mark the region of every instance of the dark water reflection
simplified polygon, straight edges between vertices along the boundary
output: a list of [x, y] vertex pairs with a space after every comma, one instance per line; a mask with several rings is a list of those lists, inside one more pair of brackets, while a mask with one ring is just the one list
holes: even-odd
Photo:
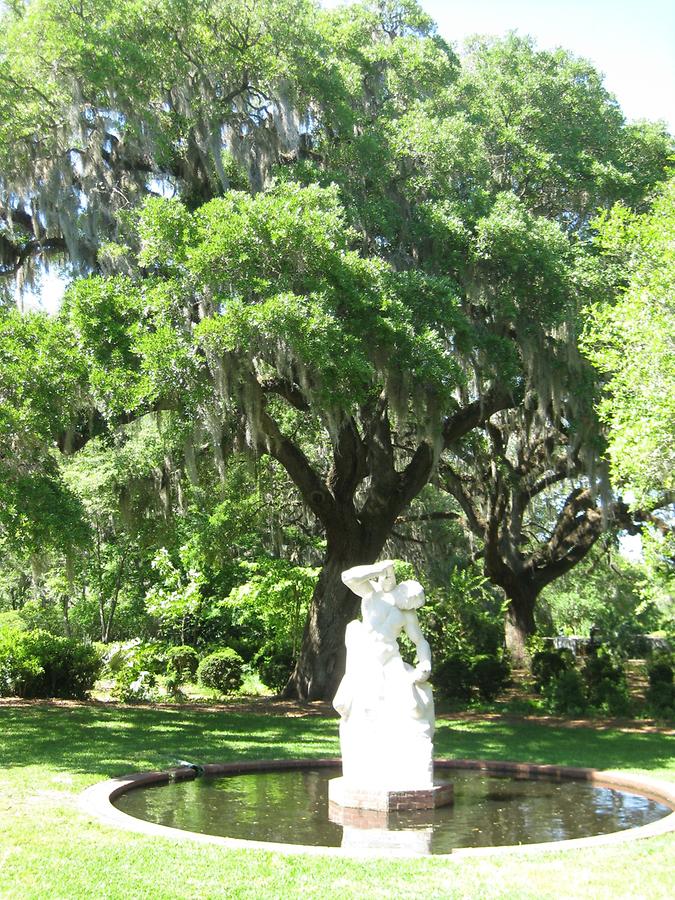
[[114, 805], [128, 814], [160, 824], [188, 830], [250, 840], [326, 846], [390, 846], [423, 853], [449, 853], [453, 848], [543, 842], [586, 837], [645, 825], [670, 813], [669, 807], [642, 796], [582, 782], [497, 777], [471, 771], [442, 771], [439, 778], [454, 783], [455, 804], [425, 812], [380, 814], [369, 819], [367, 828], [336, 824], [329, 819], [327, 780], [340, 774], [339, 770], [323, 768], [252, 773], [172, 783], [133, 790], [117, 799]]

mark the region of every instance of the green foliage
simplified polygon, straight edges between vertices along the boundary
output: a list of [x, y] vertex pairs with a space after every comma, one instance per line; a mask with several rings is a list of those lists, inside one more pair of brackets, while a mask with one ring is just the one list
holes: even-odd
[[452, 571], [443, 589], [430, 592], [425, 605], [420, 612], [420, 622], [432, 648], [434, 686], [442, 698], [467, 702], [477, 692], [481, 699], [490, 700], [497, 696], [507, 684], [510, 676], [510, 667], [504, 653], [504, 622], [501, 604], [491, 592], [487, 580], [474, 569], [456, 567]]
[[634, 652], [635, 635], [650, 633], [664, 627], [667, 616], [667, 586], [663, 585], [659, 594], [656, 579], [646, 561], [632, 563], [627, 561], [617, 549], [602, 542], [597, 545], [583, 561], [543, 590], [540, 611], [540, 624], [552, 634], [590, 636], [592, 630], [600, 634], [604, 640], [628, 655]]
[[588, 702], [584, 680], [580, 672], [575, 668], [570, 668], [562, 671], [548, 682], [544, 690], [544, 696], [547, 707], [552, 713], [564, 715], [582, 715], [588, 711]]
[[648, 660], [647, 669], [649, 685], [646, 694], [647, 703], [651, 711], [658, 717], [672, 718], [675, 714], [675, 695], [674, 674], [675, 665], [672, 653], [659, 653], [654, 655]]
[[0, 695], [16, 695], [27, 698], [48, 697], [83, 699], [92, 687], [101, 667], [101, 660], [94, 647], [68, 638], [56, 636], [44, 631], [4, 630], [0, 633]]
[[475, 567], [462, 568], [457, 567], [452, 570], [443, 588], [430, 592], [425, 605], [420, 612], [420, 620], [431, 645], [434, 658], [439, 660], [448, 654], [459, 651], [470, 654], [485, 654], [496, 657], [504, 645], [504, 625], [502, 605], [490, 588], [488, 581]]
[[467, 703], [476, 691], [482, 699], [491, 700], [507, 685], [510, 674], [510, 667], [504, 653], [504, 621], [500, 603], [491, 592], [487, 580], [474, 569], [455, 567], [451, 572], [444, 588], [429, 592], [425, 606], [420, 611], [420, 622], [432, 648], [434, 686], [440, 697]]
[[[511, 33], [504, 38], [477, 38], [469, 44], [467, 57], [456, 90], [472, 121], [481, 127], [493, 182], [518, 194], [530, 209], [543, 210], [572, 229], [582, 226], [597, 208], [622, 196], [639, 203], [646, 187], [663, 176], [671, 141], [663, 126], [626, 126], [619, 108], [602, 83], [602, 78], [589, 62], [561, 49], [550, 51], [537, 50], [532, 39]], [[636, 157], [642, 158], [642, 169], [633, 167]]]
[[567, 649], [543, 649], [533, 654], [531, 670], [538, 690], [545, 689], [550, 682], [564, 672], [574, 668], [575, 662], [573, 654]]
[[473, 696], [473, 680], [471, 676], [471, 660], [470, 655], [455, 651], [447, 654], [433, 662], [433, 684], [440, 698], [467, 703]]
[[234, 589], [221, 606], [228, 623], [228, 631], [239, 652], [254, 664], [265, 683], [274, 690], [280, 690], [288, 679], [299, 650], [305, 619], [318, 574], [316, 569], [290, 565], [287, 561], [261, 558], [253, 562], [242, 564], [242, 573], [247, 580]]
[[[90, 0], [82, 10], [62, 0], [38, 0], [18, 19], [3, 14], [0, 51], [5, 76], [0, 81], [0, 168], [7, 178], [29, 177], [34, 191], [44, 199], [55, 182], [61, 184], [60, 210], [46, 213], [48, 229], [67, 211], [72, 220], [67, 231], [69, 250], [84, 257], [92, 239], [111, 234], [110, 214], [147, 191], [147, 178], [128, 163], [146, 152], [159, 181], [168, 184], [179, 180], [185, 197], [192, 203], [199, 203], [228, 187], [232, 168], [222, 162], [222, 130], [255, 130], [268, 121], [270, 112], [261, 98], [278, 95], [280, 83], [293, 100], [317, 61], [309, 22], [315, 18], [314, 5], [304, 0], [263, 0], [252, 7], [242, 2], [206, 3], [197, 8], [186, 0], [161, 0], [153, 5], [151, 18], [138, 0], [124, 0], [113, 9], [99, 0]], [[42, 176], [30, 178], [30, 166], [36, 161], [30, 137], [44, 132]], [[112, 189], [124, 183], [127, 194], [118, 198]], [[203, 149], [196, 147], [196, 135], [202, 136]]]
[[244, 662], [237, 652], [231, 648], [224, 648], [205, 657], [199, 664], [197, 671], [197, 678], [200, 684], [227, 694], [236, 691], [241, 685], [243, 678], [243, 668]]
[[663, 652], [653, 654], [648, 661], [647, 668], [649, 683], [651, 685], [658, 683], [673, 683], [673, 676], [675, 661], [672, 654]]
[[438, 662], [434, 661], [432, 681], [435, 689], [440, 699], [466, 703], [477, 697], [484, 701], [492, 701], [503, 691], [510, 681], [511, 667], [503, 650], [492, 654], [473, 654], [465, 650], [455, 650], [442, 656]]
[[510, 678], [510, 665], [505, 655], [492, 656], [485, 654], [478, 654], [471, 659], [471, 679], [477, 690], [481, 700], [489, 701], [495, 699], [508, 683]]
[[[462, 65], [415, 0], [390, 0], [321, 12], [311, 0], [156, 1], [149, 12], [138, 0], [35, 1], [3, 12], [0, 33], [0, 180], [11, 209], [0, 214], [0, 266], [53, 238], [83, 270], [104, 273], [75, 281], [57, 318], [0, 314], [0, 553], [12, 579], [0, 574], [2, 603], [49, 607], [50, 628], [99, 637], [153, 636], [194, 646], [233, 645], [279, 687], [295, 659], [313, 576], [307, 573], [323, 549], [321, 530], [265, 455], [283, 465], [315, 515], [321, 504], [299, 468], [341, 505], [334, 481], [340, 465], [339, 428], [353, 422], [359, 458], [352, 495], [373, 476], [374, 435], [386, 425], [401, 468], [414, 435], [437, 455], [446, 416], [497, 385], [531, 404], [512, 425], [529, 439], [532, 414], [552, 410], [565, 441], [580, 433], [597, 455], [597, 429], [579, 408], [590, 405], [593, 385], [574, 365], [577, 310], [615, 268], [588, 243], [590, 215], [620, 199], [635, 210], [662, 177], [672, 143], [658, 126], [628, 125], [593, 67], [563, 51], [541, 52], [522, 37], [473, 41]], [[458, 580], [428, 617], [438, 661], [462, 658], [475, 676], [501, 653], [500, 606], [478, 585]], [[253, 449], [258, 475], [246, 472], [233, 450]], [[266, 562], [271, 555], [306, 565]], [[55, 448], [78, 450], [66, 460]]]
[[156, 675], [164, 673], [167, 667], [168, 654], [170, 649], [167, 645], [157, 642], [143, 642], [138, 637], [128, 641], [109, 644], [100, 644], [104, 667], [104, 676], [110, 676], [117, 677], [124, 669], [130, 669], [135, 673], [146, 670]]
[[[335, 189], [284, 184], [256, 196], [233, 192], [206, 205], [190, 218], [190, 227], [175, 231], [176, 201], [153, 200], [146, 205], [140, 220], [141, 250], [139, 260], [182, 280], [187, 276], [213, 291], [220, 309], [200, 323], [195, 335], [200, 345], [246, 370], [252, 352], [282, 378], [291, 364], [306, 372], [308, 385], [319, 406], [347, 408], [365, 398], [377, 374], [382, 353], [395, 354], [422, 386], [444, 392], [461, 377], [453, 361], [443, 353], [444, 342], [462, 322], [453, 285], [418, 273], [397, 273], [376, 258], [365, 260], [348, 248], [355, 235], [348, 226]], [[171, 246], [166, 246], [160, 235], [171, 234]], [[154, 365], [146, 356], [145, 366]], [[341, 353], [330, 352], [339, 345]]]
[[55, 549], [70, 553], [86, 539], [81, 504], [60, 478], [54, 445], [73, 425], [84, 401], [84, 366], [74, 346], [72, 335], [63, 324], [43, 314], [22, 314], [17, 311], [0, 310], [0, 538], [26, 555]]
[[166, 655], [166, 669], [167, 673], [175, 673], [179, 680], [183, 682], [193, 679], [196, 675], [199, 662], [199, 656], [197, 652], [194, 648], [187, 645], [179, 645], [168, 648]]
[[596, 222], [599, 247], [619, 270], [623, 289], [614, 300], [597, 303], [589, 313], [584, 347], [591, 361], [605, 377], [604, 396], [599, 411], [610, 430], [609, 450], [615, 483], [631, 490], [637, 503], [648, 502], [651, 496], [674, 490], [675, 454], [675, 354], [672, 337], [675, 327], [675, 307], [673, 300], [675, 281], [675, 179], [671, 179], [657, 196], [650, 212], [637, 217], [624, 205], [617, 205], [611, 212], [601, 215]]
[[532, 671], [537, 688], [543, 695], [546, 707], [552, 713], [566, 715], [579, 715], [591, 711], [617, 716], [629, 715], [632, 711], [624, 667], [615, 652], [604, 645], [588, 654], [582, 665], [578, 665], [570, 650], [562, 649], [545, 649], [533, 654]]
[[113, 682], [111, 693], [114, 698], [123, 702], [151, 701], [158, 699], [160, 695], [157, 689], [158, 676], [164, 676], [169, 670], [169, 660], [172, 648], [158, 642], [144, 642], [136, 638], [128, 641], [102, 646], [103, 656], [103, 678], [112, 678]]
[[145, 669], [140, 669], [135, 666], [128, 665], [120, 670], [111, 691], [112, 697], [122, 702], [151, 702], [159, 699], [156, 690], [157, 679], [155, 674]]
[[589, 704], [597, 709], [605, 709], [612, 714], [620, 714], [627, 711], [628, 699], [625, 672], [624, 668], [611, 651], [601, 647], [586, 657], [583, 674], [586, 685]]
[[161, 633], [167, 636], [179, 636], [184, 639], [188, 619], [196, 615], [202, 602], [201, 588], [204, 581], [203, 573], [195, 569], [190, 569], [186, 572], [175, 565], [166, 549], [162, 547], [153, 561], [153, 566], [158, 576], [158, 581], [150, 590], [146, 596], [146, 606], [149, 613], [158, 620]]

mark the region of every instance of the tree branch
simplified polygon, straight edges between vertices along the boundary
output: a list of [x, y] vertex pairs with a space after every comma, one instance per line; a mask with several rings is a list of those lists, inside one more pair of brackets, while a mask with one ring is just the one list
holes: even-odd
[[442, 432], [444, 449], [448, 449], [452, 444], [479, 425], [483, 423], [498, 411], [513, 407], [515, 402], [511, 394], [502, 387], [498, 386], [487, 392], [485, 396], [456, 411], [453, 415], [445, 418]]
[[299, 411], [306, 412], [310, 410], [310, 405], [298, 385], [287, 379], [276, 377], [271, 377], [260, 381], [260, 385], [264, 393], [274, 393], [280, 396]]

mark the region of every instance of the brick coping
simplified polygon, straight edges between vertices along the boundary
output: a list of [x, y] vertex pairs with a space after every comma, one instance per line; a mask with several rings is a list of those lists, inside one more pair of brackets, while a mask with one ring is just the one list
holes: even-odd
[[[630, 791], [669, 806], [671, 813], [647, 825], [611, 833], [567, 840], [528, 844], [459, 848], [448, 854], [434, 854], [435, 859], [522, 853], [554, 852], [570, 849], [591, 849], [603, 846], [610, 846], [661, 835], [675, 831], [675, 783], [615, 771], [506, 761], [459, 759], [435, 759], [434, 764], [437, 769], [482, 771], [494, 775], [509, 775], [526, 779], [541, 777], [592, 782], [600, 786]], [[258, 849], [290, 854], [306, 854], [322, 856], [386, 857], [421, 856], [405, 850], [367, 848], [359, 849], [255, 841], [200, 833], [149, 822], [124, 813], [112, 805], [113, 801], [126, 792], [152, 784], [194, 779], [197, 775], [192, 768], [183, 767], [164, 771], [135, 773], [97, 783], [80, 794], [80, 809], [105, 824], [144, 834], [176, 840], [191, 840], [199, 843], [219, 845], [231, 849]], [[340, 758], [297, 760], [251, 760], [203, 765], [204, 775], [214, 776], [252, 772], [341, 766]]]

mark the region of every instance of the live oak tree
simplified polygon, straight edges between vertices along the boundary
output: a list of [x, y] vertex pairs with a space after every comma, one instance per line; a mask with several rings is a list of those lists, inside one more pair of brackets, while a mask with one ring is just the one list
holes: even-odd
[[[441, 447], [450, 444], [509, 400], [502, 390], [460, 407], [452, 394], [463, 376], [457, 357], [470, 335], [451, 283], [438, 277], [397, 270], [380, 259], [366, 259], [348, 246], [353, 237], [333, 189], [287, 185], [255, 196], [232, 192], [192, 213], [177, 201], [154, 200], [147, 203], [139, 221], [140, 262], [146, 277], [80, 280], [73, 288], [64, 306], [84, 356], [90, 360], [91, 384], [99, 407], [114, 410], [158, 405], [184, 410], [211, 429], [217, 447], [227, 423], [241, 418], [245, 439], [254, 452], [272, 455], [284, 468], [324, 529], [327, 543], [324, 564], [314, 597], [292, 688], [302, 697], [330, 696], [342, 674], [344, 630], [358, 604], [340, 580], [341, 570], [377, 558], [398, 515], [427, 482]], [[409, 455], [395, 448], [392, 432], [408, 426], [417, 439]], [[322, 443], [308, 451], [301, 439], [303, 422], [323, 434]]]
[[255, 188], [261, 186], [270, 164], [277, 161], [280, 152], [299, 144], [301, 104], [297, 100], [304, 81], [314, 71], [314, 39], [308, 24], [316, 15], [310, 0], [275, 0], [208, 2], [122, 0], [113, 7], [104, 0], [39, 0], [30, 4], [13, 3], [3, 15], [0, 33], [0, 274], [20, 272], [29, 278], [35, 257], [66, 251], [77, 272], [97, 265], [100, 242], [119, 233], [119, 214], [148, 194], [177, 191], [196, 204], [226, 190], [240, 176], [237, 160]]
[[[498, 42], [477, 41], [470, 49], [460, 76], [445, 97], [444, 114], [426, 122], [418, 120], [407, 150], [413, 174], [406, 184], [419, 192], [420, 207], [445, 227], [424, 231], [426, 241], [410, 250], [419, 265], [453, 271], [463, 288], [464, 310], [484, 335], [503, 372], [509, 371], [509, 351], [518, 348], [519, 360], [513, 368], [524, 376], [518, 407], [492, 418], [481, 436], [465, 440], [470, 451], [443, 455], [444, 482], [464, 508], [467, 531], [484, 541], [483, 571], [508, 595], [507, 634], [512, 654], [522, 660], [526, 639], [534, 630], [534, 605], [542, 587], [577, 562], [617, 517], [627, 526], [626, 506], [611, 500], [602, 458], [604, 444], [601, 427], [592, 409], [597, 383], [576, 350], [582, 309], [599, 295], [612, 295], [614, 277], [590, 240], [592, 214], [621, 196], [625, 205], [644, 209], [652, 185], [665, 176], [670, 140], [660, 126], [627, 125], [591, 66], [563, 52], [538, 53], [528, 41], [513, 36]], [[555, 510], [550, 534], [540, 533], [535, 542], [523, 532], [531, 502], [544, 490], [560, 482], [569, 485]], [[447, 149], [460, 142], [475, 182], [468, 193]], [[465, 199], [483, 203], [492, 196], [491, 214], [479, 217]], [[477, 240], [463, 244], [459, 219], [472, 225]], [[461, 97], [461, 116], [451, 116], [448, 93], [455, 102]], [[480, 391], [480, 366], [474, 366], [474, 390]], [[471, 125], [480, 127], [480, 142], [472, 138]], [[438, 109], [436, 97], [426, 107]], [[512, 346], [497, 339], [508, 336]]]
[[483, 433], [471, 436], [453, 456], [442, 461], [436, 483], [457, 501], [462, 512], [460, 519], [467, 531], [474, 535], [480, 548], [475, 555], [482, 563], [484, 573], [491, 582], [502, 589], [508, 601], [505, 624], [507, 648], [514, 663], [523, 667], [529, 660], [527, 642], [536, 632], [535, 614], [541, 593], [545, 587], [568, 572], [590, 552], [599, 538], [611, 527], [635, 529], [625, 504], [603, 495], [602, 473], [590, 479], [588, 461], [583, 459], [584, 449], [578, 437], [562, 425], [514, 422], [519, 412], [509, 411], [493, 417]]
[[[648, 188], [662, 177], [671, 143], [658, 126], [628, 126], [591, 66], [561, 51], [541, 53], [521, 38], [476, 43], [461, 63], [413, 0], [386, 0], [323, 13], [301, 0], [211, 3], [157, 2], [148, 18], [145, 4], [35, 2], [10, 14], [0, 45], [0, 246], [5, 272], [23, 270], [32, 254], [61, 245], [83, 268], [99, 268], [112, 277], [78, 283], [62, 313], [87, 365], [88, 390], [101, 421], [124, 421], [164, 406], [208, 429], [220, 467], [240, 430], [253, 450], [277, 458], [326, 532], [328, 558], [314, 599], [299, 663], [290, 686], [301, 697], [329, 696], [341, 673], [343, 628], [355, 607], [339, 580], [339, 568], [376, 557], [397, 515], [427, 482], [441, 453], [500, 409], [528, 402], [533, 393], [540, 422], [558, 425], [548, 412], [567, 389], [565, 348], [574, 345], [577, 310], [603, 272], [586, 240], [592, 212], [621, 198], [638, 208]], [[138, 220], [134, 209], [143, 196], [174, 191], [183, 202], [151, 200]]]

